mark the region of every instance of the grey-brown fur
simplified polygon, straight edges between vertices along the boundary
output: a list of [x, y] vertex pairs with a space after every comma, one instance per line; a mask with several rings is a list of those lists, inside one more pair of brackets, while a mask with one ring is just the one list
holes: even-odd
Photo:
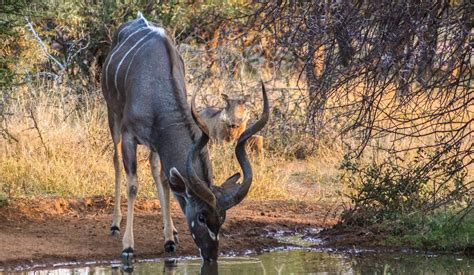
[[211, 166], [206, 145], [208, 140], [208, 134], [193, 106], [192, 113], [186, 97], [184, 62], [173, 44], [162, 29], [147, 21], [139, 14], [137, 19], [123, 24], [114, 35], [110, 52], [104, 64], [102, 72], [102, 91], [107, 104], [109, 126], [114, 144], [115, 200], [111, 231], [113, 235], [118, 234], [122, 217], [120, 206], [121, 167], [119, 157], [120, 142], [127, 185], [127, 217], [125, 233], [122, 240], [123, 246], [122, 256], [128, 261], [134, 253], [133, 219], [134, 203], [138, 190], [136, 149], [138, 144], [146, 145], [150, 151], [150, 162], [151, 172], [156, 185], [163, 215], [165, 245], [165, 251], [172, 252], [176, 250], [177, 238], [170, 212], [170, 191], [172, 190], [184, 214], [193, 238], [201, 253], [201, 257], [206, 260], [217, 260], [219, 230], [225, 219], [226, 210], [240, 203], [247, 194], [252, 182], [252, 169], [245, 152], [245, 144], [249, 137], [263, 128], [268, 119], [269, 108], [266, 93], [262, 82], [264, 112], [259, 121], [243, 133], [236, 147], [236, 154], [244, 174], [242, 184], [237, 183], [241, 174], [237, 173], [220, 186], [213, 185]]
[[[223, 94], [223, 98], [225, 102], [225, 107], [220, 109], [211, 107], [206, 108], [201, 111], [200, 114], [209, 129], [210, 136], [214, 141], [223, 142], [236, 142], [239, 137], [243, 132], [246, 129], [249, 118], [247, 107], [249, 96], [237, 96], [231, 97], [227, 95]], [[263, 156], [263, 137], [259, 135], [254, 135], [249, 139], [248, 144], [252, 150], [256, 151], [259, 156]]]
[[[136, 176], [137, 163], [136, 156], [137, 144], [146, 145], [151, 151], [150, 161], [160, 198], [163, 198], [162, 204], [169, 205], [169, 171], [174, 167], [187, 178], [185, 165], [188, 151], [202, 133], [194, 122], [187, 101], [184, 79], [184, 63], [173, 44], [166, 36], [163, 31], [140, 17], [121, 26], [115, 34], [109, 55], [104, 64], [102, 75], [102, 90], [107, 104], [109, 123], [114, 143], [114, 165], [116, 172], [116, 204], [112, 226], [112, 233], [118, 233], [121, 219], [120, 206], [120, 163], [118, 153], [120, 140], [122, 140], [123, 162], [127, 177], [127, 188], [129, 207], [127, 214], [127, 225], [123, 240], [124, 250], [131, 254], [133, 250], [133, 224], [129, 224], [129, 220], [133, 220], [133, 204], [138, 187]], [[203, 149], [195, 164], [197, 175], [210, 184], [212, 172], [207, 150]], [[165, 224], [165, 242], [169, 244], [166, 250], [175, 251], [174, 236], [175, 227], [171, 224]], [[186, 204], [185, 197], [175, 194], [183, 209]], [[161, 164], [161, 176], [156, 164], [159, 160]], [[163, 212], [170, 210], [164, 208]]]

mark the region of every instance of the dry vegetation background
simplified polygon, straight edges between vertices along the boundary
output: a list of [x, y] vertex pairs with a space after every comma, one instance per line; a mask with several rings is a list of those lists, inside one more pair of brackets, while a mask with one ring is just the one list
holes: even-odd
[[[373, 232], [390, 232], [394, 242], [417, 246], [450, 249], [473, 247], [473, 211], [473, 153], [472, 22], [468, 1], [431, 1], [415, 4], [410, 1], [332, 1], [272, 2], [252, 3], [248, 1], [162, 1], [157, 5], [148, 0], [126, 5], [119, 1], [73, 1], [64, 3], [53, 1], [7, 1], [2, 8], [1, 31], [3, 45], [1, 50], [0, 149], [0, 202], [12, 202], [15, 198], [52, 196], [81, 197], [112, 194], [113, 184], [112, 146], [106, 119], [105, 103], [100, 92], [100, 69], [109, 49], [112, 35], [120, 24], [133, 18], [139, 10], [151, 21], [161, 23], [174, 40], [186, 63], [188, 93], [199, 91], [201, 107], [221, 104], [219, 93], [251, 94], [251, 117], [258, 115], [260, 103], [259, 80], [264, 79], [271, 98], [272, 116], [264, 131], [266, 156], [262, 161], [254, 160], [256, 175], [249, 197], [260, 199], [286, 199], [343, 203], [342, 226], [374, 228]], [[231, 145], [224, 148], [211, 146], [211, 156], [217, 183], [237, 170]], [[147, 150], [140, 150], [139, 165], [140, 195], [152, 197], [155, 193], [150, 175]], [[446, 239], [445, 235], [457, 232], [456, 239]]]

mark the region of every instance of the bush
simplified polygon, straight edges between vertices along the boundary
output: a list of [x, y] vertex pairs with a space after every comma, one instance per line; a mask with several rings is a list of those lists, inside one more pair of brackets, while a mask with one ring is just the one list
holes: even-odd
[[412, 160], [406, 161], [393, 154], [380, 163], [373, 161], [369, 164], [365, 164], [347, 154], [340, 167], [343, 172], [341, 180], [351, 188], [351, 193], [346, 195], [350, 198], [352, 205], [343, 212], [341, 222], [344, 225], [364, 227], [391, 235], [391, 241], [396, 240], [400, 244], [407, 244], [414, 247], [432, 249], [454, 249], [459, 246], [466, 247], [473, 244], [466, 236], [466, 230], [473, 227], [474, 219], [472, 215], [472, 199], [469, 194], [471, 188], [467, 178], [467, 173], [462, 161], [450, 155], [444, 150], [442, 155], [439, 150], [430, 152], [419, 148]]
[[385, 231], [394, 232], [398, 234], [393, 234], [387, 238], [386, 243], [392, 245], [408, 245], [411, 247], [420, 248], [428, 250], [461, 251], [474, 248], [474, 240], [473, 236], [474, 228], [474, 213], [472, 213], [472, 208], [467, 208], [460, 212], [449, 210], [439, 210], [427, 215], [419, 213], [401, 218], [399, 221], [389, 222], [385, 222], [384, 227]]

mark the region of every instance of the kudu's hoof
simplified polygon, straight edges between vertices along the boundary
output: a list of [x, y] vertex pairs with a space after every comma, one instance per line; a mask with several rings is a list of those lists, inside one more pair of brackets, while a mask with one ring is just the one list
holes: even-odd
[[179, 240], [178, 233], [177, 231], [173, 231], [173, 235], [175, 243], [178, 244], [179, 244]]
[[175, 242], [170, 240], [169, 240], [167, 241], [166, 241], [164, 246], [165, 250], [165, 252], [176, 252], [177, 248]]
[[133, 252], [134, 254], [133, 248], [129, 247], [129, 248], [124, 249], [122, 252], [121, 256], [124, 263], [129, 263], [133, 258]]
[[110, 231], [110, 236], [119, 236], [120, 234], [120, 230], [118, 226], [111, 226]]

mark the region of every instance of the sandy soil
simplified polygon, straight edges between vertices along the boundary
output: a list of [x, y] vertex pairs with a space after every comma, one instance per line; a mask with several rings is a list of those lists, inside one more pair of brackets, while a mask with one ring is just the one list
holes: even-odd
[[[121, 251], [121, 237], [108, 237], [113, 202], [111, 198], [105, 197], [87, 199], [61, 199], [21, 200], [0, 207], [0, 270], [35, 264], [52, 264], [56, 262], [81, 262], [89, 260], [111, 260], [118, 259]], [[279, 230], [302, 232], [307, 228], [328, 227], [335, 224], [336, 220], [327, 214], [335, 209], [330, 205], [283, 201], [245, 201], [241, 204], [228, 212], [226, 222], [221, 230], [220, 251], [224, 253], [234, 252], [239, 253], [250, 249], [257, 252], [267, 248], [281, 246], [270, 234]], [[175, 223], [179, 233], [180, 242], [176, 254], [164, 253], [163, 246], [161, 211], [158, 200], [137, 200], [134, 229], [135, 233], [135, 258], [141, 259], [174, 256], [199, 255], [178, 205], [173, 203], [172, 211]], [[122, 210], [126, 212], [126, 205], [122, 204]]]

